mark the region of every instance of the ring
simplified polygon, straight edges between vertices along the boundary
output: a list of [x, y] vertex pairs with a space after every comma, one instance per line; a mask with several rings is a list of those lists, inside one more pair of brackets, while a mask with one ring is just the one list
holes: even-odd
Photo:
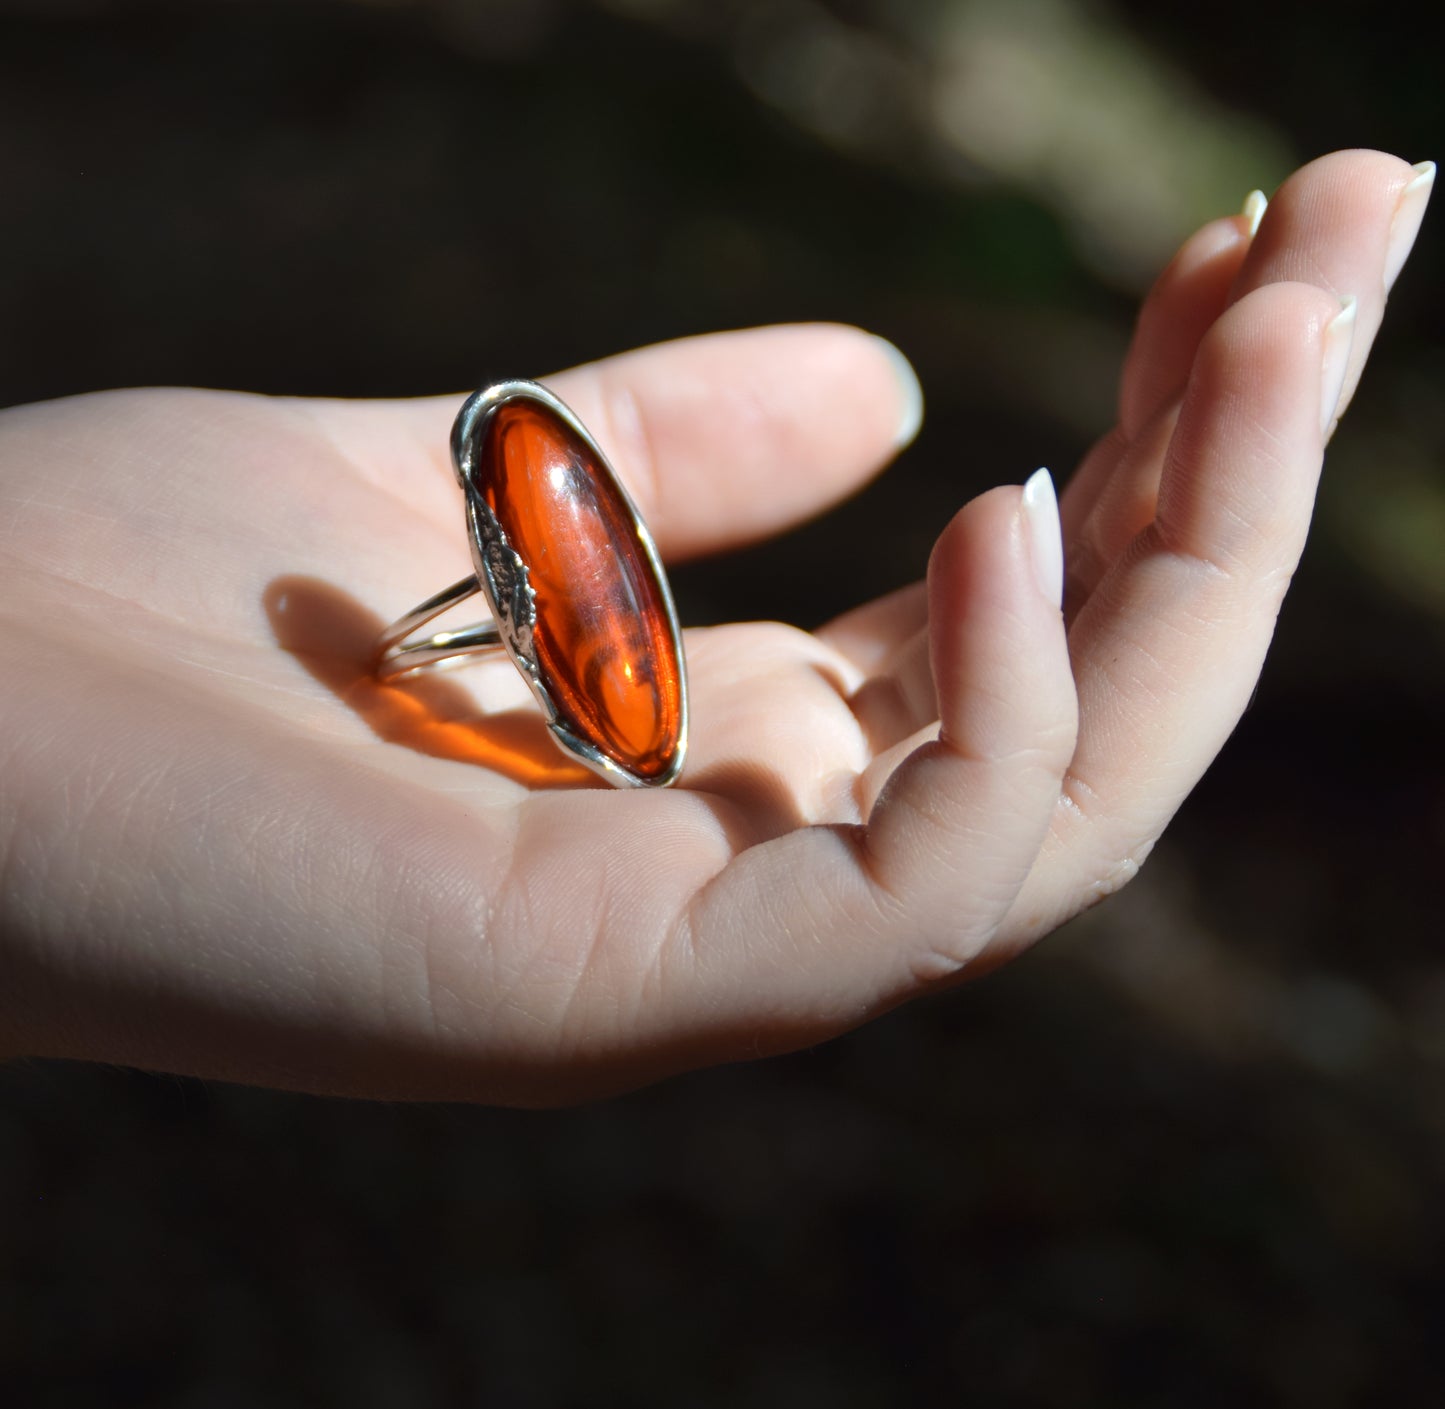
[[[506, 651], [543, 708], [549, 733], [564, 751], [618, 787], [668, 786], [682, 771], [687, 739], [687, 686], [682, 640], [669, 587], [653, 538], [595, 440], [567, 406], [539, 383], [517, 379], [487, 386], [466, 399], [451, 430], [452, 462], [463, 491], [474, 573], [415, 607], [379, 636], [374, 674], [385, 682], [426, 669], [455, 666]], [[452, 631], [418, 635], [435, 616], [480, 592], [492, 619]]]

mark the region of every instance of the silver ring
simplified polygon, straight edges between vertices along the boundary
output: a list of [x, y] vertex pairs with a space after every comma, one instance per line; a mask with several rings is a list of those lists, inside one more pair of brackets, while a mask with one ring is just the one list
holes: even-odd
[[[464, 495], [474, 573], [410, 610], [379, 636], [374, 669], [378, 680], [391, 681], [423, 670], [456, 666], [505, 651], [544, 710], [548, 731], [563, 750], [617, 787], [668, 786], [681, 774], [687, 742], [687, 683], [682, 638], [666, 576], [652, 536], [597, 443], [569, 407], [539, 383], [519, 379], [489, 385], [466, 399], [452, 427], [453, 465]], [[478, 593], [484, 597], [492, 619], [449, 631], [419, 634], [438, 614]]]

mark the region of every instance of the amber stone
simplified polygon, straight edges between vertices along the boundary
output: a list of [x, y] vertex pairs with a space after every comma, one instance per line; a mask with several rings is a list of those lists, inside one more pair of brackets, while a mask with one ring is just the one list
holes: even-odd
[[494, 411], [473, 464], [473, 482], [526, 567], [536, 600], [532, 644], [540, 675], [563, 724], [639, 778], [655, 779], [669, 772], [680, 746], [683, 715], [683, 672], [674, 643], [665, 590], [639, 537], [634, 517], [607, 469], [572, 428], [542, 403], [515, 399]]

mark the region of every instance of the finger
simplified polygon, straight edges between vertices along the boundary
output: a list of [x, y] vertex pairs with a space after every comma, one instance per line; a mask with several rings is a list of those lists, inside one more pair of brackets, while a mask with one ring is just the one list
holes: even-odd
[[1067, 581], [1065, 599], [1066, 620], [1073, 623], [1099, 583], [1133, 538], [1154, 519], [1162, 464], [1177, 421], [1179, 406], [1176, 402], [1159, 411], [1117, 455], [1109, 476], [1099, 486], [1086, 515], [1075, 523], [1072, 536], [1066, 538]]
[[[1244, 263], [1251, 243], [1251, 215], [1241, 215], [1212, 221], [1187, 240], [1145, 299], [1125, 363], [1120, 386], [1119, 425], [1125, 438], [1132, 441], [1163, 407], [1177, 400], [1182, 393], [1201, 339], [1230, 301], [1230, 290]], [[1069, 512], [1066, 493], [1065, 523]]]
[[1270, 283], [1295, 280], [1313, 284], [1338, 296], [1353, 295], [1359, 299], [1354, 343], [1337, 415], [1348, 407], [1382, 319], [1387, 290], [1412, 247], [1433, 181], [1434, 167], [1428, 162], [1415, 169], [1395, 156], [1373, 151], [1346, 151], [1320, 158], [1292, 174], [1276, 193], [1236, 279], [1233, 294], [1236, 298]]
[[[754, 329], [679, 340], [612, 357], [543, 379], [587, 424], [628, 488], [663, 552], [674, 557], [716, 550], [777, 531], [821, 510], [858, 487], [915, 435], [923, 413], [919, 383], [904, 357], [890, 343], [854, 328], [819, 324]], [[437, 514], [455, 518], [455, 493], [448, 454], [449, 433], [461, 396], [393, 402], [320, 404], [334, 434], [365, 467]]]
[[850, 694], [848, 702], [873, 754], [881, 754], [939, 719], [939, 711], [932, 667], [932, 647], [929, 630], [925, 627], [903, 642], [879, 670], [865, 680]]
[[847, 662], [813, 635], [777, 622], [745, 622], [687, 632], [690, 734], [685, 786], [737, 804], [732, 830], [737, 845], [749, 845], [795, 827], [815, 823], [860, 820], [853, 799], [853, 781], [872, 755], [855, 721], [839, 701], [857, 682]]
[[[1034, 495], [1027, 510], [1018, 489], [1001, 489], [975, 500], [958, 515], [938, 543], [928, 573], [934, 661], [942, 718], [939, 738], [912, 753], [885, 787], [865, 828], [810, 828], [747, 849], [695, 899], [678, 946], [685, 963], [673, 976], [712, 995], [769, 994], [770, 1016], [752, 1034], [759, 1045], [808, 1040], [853, 1024], [918, 986], [953, 974], [982, 952], [1028, 870], [1049, 824], [1074, 738], [1075, 702], [1060, 611], [1061, 556], [1055, 508]], [[782, 937], [739, 943], [735, 935]]]
[[1079, 694], [1081, 731], [1061, 807], [1040, 865], [1018, 900], [1009, 928], [1021, 940], [1045, 930], [1078, 908], [1082, 897], [1104, 895], [1131, 877], [1160, 831], [1232, 731], [1254, 688], [1281, 601], [1304, 544], [1322, 457], [1322, 420], [1334, 410], [1352, 345], [1350, 319], [1333, 296], [1301, 284], [1275, 284], [1249, 294], [1221, 317], [1202, 343], [1164, 467], [1157, 515], [1105, 577], [1073, 627], [1071, 645]]
[[916, 582], [839, 617], [815, 633], [820, 640], [842, 655], [856, 670], [858, 679], [848, 695], [848, 702], [873, 755], [885, 752], [939, 717], [932, 675], [927, 582]]
[[926, 582], [917, 581], [845, 613], [818, 630], [817, 636], [843, 655], [864, 675], [878, 672], [903, 644], [926, 628], [928, 611]]
[[1177, 407], [1201, 338], [1228, 304], [1231, 286], [1242, 265], [1265, 202], [1257, 191], [1247, 200], [1243, 214], [1211, 222], [1187, 240], [1152, 288], [1142, 307], [1121, 377], [1119, 423], [1089, 453], [1064, 490], [1061, 507], [1068, 572], [1065, 615], [1072, 621], [1120, 545], [1151, 517], [1162, 453], [1159, 418]]
[[940, 542], [929, 572], [932, 671], [940, 720], [938, 740], [914, 752], [889, 780], [871, 813], [866, 841], [876, 881], [888, 894], [907, 897], [914, 927], [930, 939], [924, 959], [942, 972], [966, 963], [1026, 874], [1042, 837], [1038, 820], [1050, 811], [1075, 740], [1076, 711], [1059, 610], [1062, 585], [1061, 541], [1051, 483], [1042, 473], [1022, 496], [1010, 489], [993, 491], [967, 508]]
[[1341, 405], [1347, 404], [1364, 362], [1383, 307], [1383, 294], [1400, 268], [1418, 229], [1435, 173], [1431, 163], [1410, 170], [1395, 158], [1369, 152], [1346, 152], [1319, 160], [1290, 177], [1266, 211], [1257, 207], [1263, 233], [1251, 244], [1247, 215], [1209, 225], [1185, 245], [1146, 302], [1126, 366], [1121, 395], [1121, 424], [1115, 435], [1098, 447], [1065, 492], [1063, 507], [1069, 570], [1067, 616], [1072, 621], [1116, 556], [1152, 516], [1164, 450], [1198, 340], [1224, 304], [1270, 282], [1297, 277], [1333, 290], [1370, 289], [1356, 316], [1367, 330], [1357, 333]]
[[1067, 565], [1070, 559], [1073, 543], [1080, 533], [1083, 523], [1097, 498], [1107, 485], [1130, 442], [1117, 424], [1092, 446], [1066, 484], [1060, 498], [1061, 519]]

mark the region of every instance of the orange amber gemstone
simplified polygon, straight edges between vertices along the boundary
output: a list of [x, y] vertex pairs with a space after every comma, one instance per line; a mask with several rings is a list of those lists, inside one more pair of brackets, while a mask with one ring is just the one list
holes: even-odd
[[667, 774], [681, 745], [683, 673], [674, 643], [665, 590], [639, 538], [633, 516], [606, 468], [566, 423], [538, 402], [515, 399], [494, 411], [472, 473], [475, 485], [526, 568], [535, 597], [532, 644], [540, 676], [564, 725], [639, 778], [652, 779]]

